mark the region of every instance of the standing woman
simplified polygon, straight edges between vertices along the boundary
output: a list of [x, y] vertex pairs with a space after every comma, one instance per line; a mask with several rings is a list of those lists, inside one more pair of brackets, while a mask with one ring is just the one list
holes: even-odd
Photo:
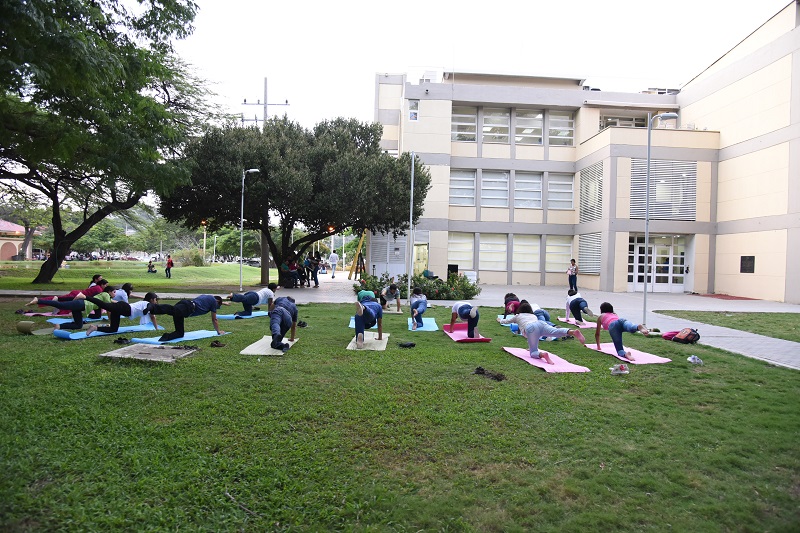
[[578, 267], [574, 258], [573, 258], [566, 272], [568, 275], [569, 289], [577, 291], [577, 281]]
[[171, 260], [171, 255], [168, 254], [167, 257], [165, 269], [166, 278], [171, 278], [171, 270], [174, 265], [172, 258]]

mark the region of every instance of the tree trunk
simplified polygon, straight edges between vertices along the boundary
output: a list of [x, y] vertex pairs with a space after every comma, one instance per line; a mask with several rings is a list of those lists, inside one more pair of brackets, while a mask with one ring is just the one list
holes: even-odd
[[58, 271], [62, 262], [65, 258], [74, 241], [56, 236], [54, 239], [54, 243], [53, 251], [48, 259], [43, 263], [37, 276], [32, 282], [34, 284], [41, 284], [50, 283], [55, 275]]
[[269, 244], [267, 236], [264, 230], [262, 228], [261, 233], [261, 279], [260, 286], [267, 286], [270, 282], [269, 273], [270, 263]]
[[27, 261], [32, 259], [32, 252], [31, 243], [33, 239], [35, 228], [29, 227], [25, 227], [25, 234], [22, 246], [22, 253]]

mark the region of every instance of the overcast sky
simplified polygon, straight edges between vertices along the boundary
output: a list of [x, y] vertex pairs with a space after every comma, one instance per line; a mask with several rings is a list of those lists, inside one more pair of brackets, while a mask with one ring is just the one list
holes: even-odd
[[240, 105], [243, 100], [263, 102], [264, 78], [269, 78], [269, 104], [289, 101], [289, 106], [270, 106], [270, 115], [284, 114], [308, 128], [321, 121], [341, 116], [374, 121], [375, 73], [414, 73], [435, 70], [585, 78], [589, 85], [605, 90], [640, 91], [650, 87], [680, 88], [788, 4], [790, 0], [672, 0], [664, 3], [647, 0], [494, 0], [485, 2], [437, 0], [393, 2], [371, 1], [331, 1], [196, 0], [200, 7], [193, 36], [177, 44], [178, 53], [195, 68], [217, 94], [219, 103], [230, 112], [262, 117], [262, 107]]

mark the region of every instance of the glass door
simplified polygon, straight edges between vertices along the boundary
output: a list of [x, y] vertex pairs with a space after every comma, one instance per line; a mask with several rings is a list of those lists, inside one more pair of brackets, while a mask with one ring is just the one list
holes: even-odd
[[[628, 274], [628, 292], [643, 292], [645, 287], [645, 274], [647, 278], [647, 292], [680, 293], [684, 292], [685, 260], [686, 240], [684, 236], [671, 236], [655, 235], [650, 237], [650, 242], [646, 249], [643, 235], [631, 235], [629, 239]], [[646, 255], [649, 263], [648, 268], [644, 268]]]

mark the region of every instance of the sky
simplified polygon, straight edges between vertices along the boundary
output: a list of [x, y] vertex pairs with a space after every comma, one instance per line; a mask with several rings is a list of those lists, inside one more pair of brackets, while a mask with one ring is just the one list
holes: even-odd
[[178, 53], [217, 95], [215, 99], [226, 111], [262, 120], [264, 107], [240, 105], [264, 100], [264, 79], [268, 78], [268, 104], [290, 103], [286, 106], [269, 105], [270, 116], [287, 114], [289, 118], [307, 128], [340, 116], [370, 122], [374, 120], [375, 74], [408, 74], [411, 81], [427, 70], [580, 78], [601, 90], [638, 92], [651, 87], [680, 88], [787, 5], [790, 0], [672, 0], [666, 3], [649, 0], [494, 0], [490, 2], [438, 0], [393, 2], [353, 0], [338, 1], [195, 0], [200, 5], [193, 36], [175, 44]]

